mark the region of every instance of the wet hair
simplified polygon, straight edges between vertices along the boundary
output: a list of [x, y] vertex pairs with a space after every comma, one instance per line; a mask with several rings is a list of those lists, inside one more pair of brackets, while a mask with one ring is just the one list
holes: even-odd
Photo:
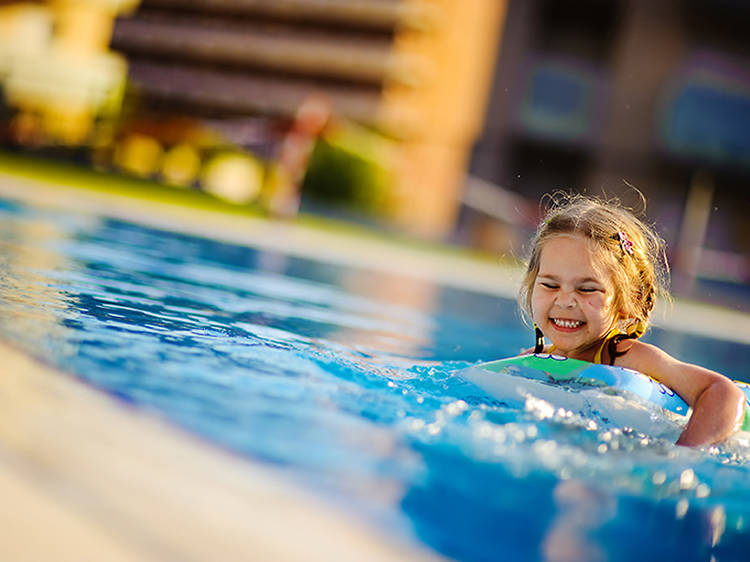
[[[532, 318], [531, 296], [539, 270], [541, 251], [547, 241], [556, 236], [567, 234], [580, 235], [589, 241], [595, 268], [611, 280], [614, 292], [612, 306], [624, 335], [613, 338], [609, 357], [614, 357], [617, 343], [626, 338], [638, 338], [646, 332], [658, 295], [670, 299], [667, 287], [669, 271], [664, 249], [664, 242], [654, 229], [636, 216], [634, 212], [620, 204], [618, 199], [605, 200], [585, 195], [560, 193], [550, 196], [545, 215], [533, 238], [526, 271], [519, 293], [519, 303], [525, 317]], [[641, 199], [645, 210], [645, 198], [638, 192]]]

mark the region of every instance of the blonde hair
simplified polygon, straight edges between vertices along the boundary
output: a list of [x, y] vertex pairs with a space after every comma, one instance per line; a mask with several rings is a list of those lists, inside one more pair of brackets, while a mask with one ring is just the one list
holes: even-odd
[[550, 202], [544, 218], [532, 240], [531, 250], [525, 275], [519, 293], [519, 301], [523, 314], [528, 318], [532, 318], [531, 300], [533, 287], [539, 270], [541, 251], [548, 240], [561, 234], [576, 234], [582, 236], [590, 242], [595, 266], [611, 279], [614, 290], [612, 306], [618, 320], [624, 321], [628, 337], [637, 338], [646, 332], [658, 295], [670, 299], [667, 287], [669, 272], [664, 250], [664, 242], [654, 229], [641, 220], [629, 209], [622, 206], [618, 200], [604, 200], [589, 196], [559, 193], [549, 197]]

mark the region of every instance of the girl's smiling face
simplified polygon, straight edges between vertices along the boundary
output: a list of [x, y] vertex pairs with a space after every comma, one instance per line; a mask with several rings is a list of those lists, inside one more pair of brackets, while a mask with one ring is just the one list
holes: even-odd
[[533, 286], [531, 298], [533, 320], [549, 340], [554, 344], [556, 353], [589, 361], [593, 359], [596, 347], [617, 322], [612, 306], [614, 292], [610, 278], [593, 266], [591, 249], [587, 240], [580, 235], [562, 234], [549, 239], [544, 245], [540, 254], [539, 270]]

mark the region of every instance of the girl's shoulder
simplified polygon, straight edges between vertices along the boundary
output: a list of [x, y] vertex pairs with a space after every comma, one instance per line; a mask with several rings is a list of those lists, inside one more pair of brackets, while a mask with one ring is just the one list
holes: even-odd
[[617, 347], [617, 352], [623, 354], [617, 356], [614, 362], [615, 365], [632, 369], [648, 374], [656, 372], [666, 365], [675, 363], [677, 360], [667, 353], [655, 345], [637, 340], [628, 339], [618, 342]]

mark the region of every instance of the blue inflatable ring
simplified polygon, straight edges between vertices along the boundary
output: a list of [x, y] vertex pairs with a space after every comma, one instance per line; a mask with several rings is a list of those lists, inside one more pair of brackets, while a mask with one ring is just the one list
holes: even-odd
[[[669, 411], [683, 416], [688, 414], [690, 408], [673, 390], [652, 378], [637, 371], [621, 367], [597, 364], [552, 354], [531, 354], [492, 361], [471, 367], [461, 372], [469, 381], [476, 382], [478, 373], [483, 376], [498, 374], [518, 376], [547, 383], [581, 385], [599, 387], [612, 387], [632, 393]], [[750, 385], [743, 382], [733, 381], [745, 393], [746, 399], [745, 415], [741, 429], [745, 431], [750, 431]]]

